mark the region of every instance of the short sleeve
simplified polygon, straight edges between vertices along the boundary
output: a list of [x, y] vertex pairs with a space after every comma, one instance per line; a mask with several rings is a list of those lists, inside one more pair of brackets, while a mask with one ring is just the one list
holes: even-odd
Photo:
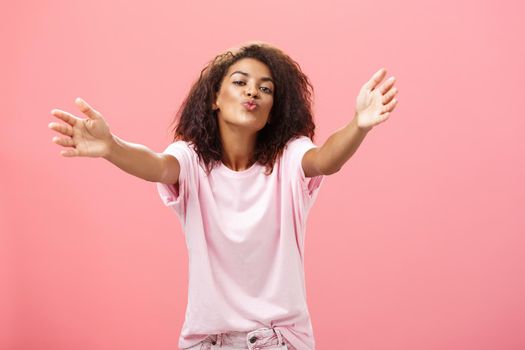
[[301, 198], [308, 207], [312, 205], [316, 198], [323, 182], [325, 175], [320, 175], [313, 177], [306, 177], [306, 176], [302, 167], [302, 160], [306, 152], [311, 149], [318, 147], [311, 141], [310, 137], [302, 136], [291, 141], [288, 145], [288, 160], [290, 163], [291, 177], [293, 184], [299, 187], [302, 198]]
[[191, 173], [193, 157], [192, 152], [185, 141], [181, 140], [178, 140], [168, 146], [163, 153], [172, 155], [177, 159], [180, 165], [180, 172], [178, 182], [177, 184], [171, 184], [157, 183], [157, 189], [163, 203], [167, 206], [172, 208], [177, 214], [183, 224], [185, 221], [186, 211], [189, 191], [188, 191], [191, 181]]

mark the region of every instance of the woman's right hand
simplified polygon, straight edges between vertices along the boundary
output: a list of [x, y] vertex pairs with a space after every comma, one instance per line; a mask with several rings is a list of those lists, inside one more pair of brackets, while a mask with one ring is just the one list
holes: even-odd
[[52, 141], [57, 144], [67, 148], [61, 151], [61, 156], [72, 157], [80, 156], [89, 157], [103, 157], [108, 155], [113, 141], [113, 136], [109, 130], [109, 126], [101, 114], [90, 106], [80, 98], [76, 98], [75, 103], [79, 108], [89, 118], [79, 118], [65, 111], [54, 109], [50, 113], [67, 124], [51, 122], [48, 127], [67, 137], [53, 137]]

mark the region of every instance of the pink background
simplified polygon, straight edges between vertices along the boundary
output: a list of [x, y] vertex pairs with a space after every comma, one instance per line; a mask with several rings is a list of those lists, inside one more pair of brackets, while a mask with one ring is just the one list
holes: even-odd
[[298, 61], [315, 86], [316, 144], [320, 145], [334, 132], [352, 119], [357, 93], [366, 80], [382, 66], [397, 79], [399, 103], [389, 120], [371, 131], [359, 149], [340, 172], [328, 177], [310, 214], [306, 245], [306, 266], [308, 299], [318, 349], [449, 349], [525, 349], [524, 172], [523, 110], [524, 86], [523, 4], [517, 1], [332, 1], [198, 2], [62, 1], [4, 3], [1, 13], [1, 93], [0, 300], [0, 348], [12, 350], [121, 349], [176, 349], [187, 299], [187, 254], [181, 227], [174, 213], [162, 205], [154, 184], [127, 174], [103, 159], [61, 157], [47, 123], [58, 120], [48, 113], [56, 107], [83, 117], [72, 101], [80, 95], [104, 115], [116, 135], [159, 152], [169, 143], [168, 124], [205, 63], [223, 50], [253, 39], [276, 44]]

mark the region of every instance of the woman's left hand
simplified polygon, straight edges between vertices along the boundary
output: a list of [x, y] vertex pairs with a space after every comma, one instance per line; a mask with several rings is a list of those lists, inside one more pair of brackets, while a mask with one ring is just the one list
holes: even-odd
[[368, 131], [377, 125], [387, 120], [390, 114], [396, 106], [398, 101], [394, 97], [398, 91], [394, 86], [395, 78], [391, 77], [378, 87], [378, 84], [382, 81], [386, 74], [386, 69], [382, 68], [374, 74], [368, 82], [363, 85], [357, 97], [356, 104], [356, 118], [357, 124], [360, 129]]

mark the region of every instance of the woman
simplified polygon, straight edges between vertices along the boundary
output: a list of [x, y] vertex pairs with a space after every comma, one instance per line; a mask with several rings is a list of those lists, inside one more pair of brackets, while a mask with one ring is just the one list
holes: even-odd
[[127, 142], [111, 133], [103, 116], [79, 97], [75, 102], [87, 118], [81, 119], [67, 112], [55, 109], [50, 113], [67, 123], [50, 123], [49, 127], [65, 136], [52, 138], [54, 142], [66, 148], [60, 152], [65, 157], [85, 156], [105, 158], [126, 172], [157, 184], [159, 194], [164, 204], [175, 211], [183, 227], [189, 255], [189, 287], [185, 321], [179, 340], [179, 347], [183, 349], [315, 349], [315, 343], [306, 298], [304, 275], [304, 239], [307, 215], [316, 198], [324, 177], [338, 171], [357, 149], [365, 136], [374, 126], [387, 120], [397, 102], [394, 98], [396, 91], [393, 77], [379, 86], [387, 71], [380, 69], [362, 88], [357, 98], [355, 115], [351, 122], [331, 135], [320, 148], [312, 142], [315, 127], [311, 109], [312, 86], [296, 62], [278, 48], [262, 42], [252, 42], [215, 57], [203, 70], [177, 113], [174, 141], [160, 154], [144, 146]]

